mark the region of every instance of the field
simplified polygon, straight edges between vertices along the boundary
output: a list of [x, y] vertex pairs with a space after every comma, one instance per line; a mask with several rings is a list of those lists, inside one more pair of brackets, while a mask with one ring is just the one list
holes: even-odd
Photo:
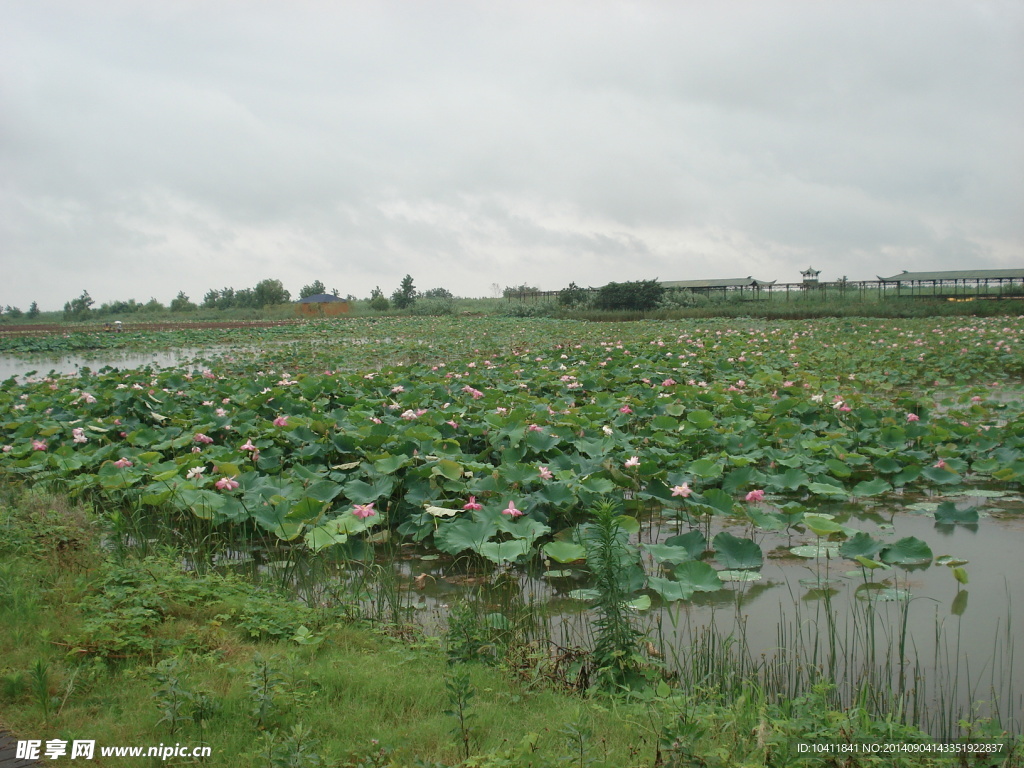
[[[973, 704], [988, 700], [987, 721], [995, 734], [1020, 734], [1021, 710], [1014, 696], [1009, 601], [1001, 640], [989, 647], [1012, 690], [975, 689], [964, 699], [958, 670], [925, 668], [903, 632], [917, 582], [943, 573], [953, 601], [941, 619], [967, 617], [967, 588], [982, 571], [1011, 569], [1012, 562], [969, 562], [947, 547], [950, 536], [1019, 529], [1024, 456], [1022, 405], [1024, 318], [818, 319], [800, 322], [737, 318], [603, 323], [543, 318], [347, 318], [265, 328], [201, 329], [1, 339], [0, 353], [105, 354], [118, 349], [207, 349], [187, 368], [119, 370], [83, 360], [81, 375], [10, 378], [0, 388], [0, 472], [10, 486], [44, 488], [90, 509], [123, 559], [170, 547], [199, 575], [233, 570], [286, 587], [305, 602], [394, 627], [407, 626], [418, 609], [436, 613], [449, 658], [531, 669], [567, 688], [632, 701], [704, 693], [731, 706], [755, 689], [765, 707], [827, 692], [827, 706], [928, 730], [942, 739], [967, 738]], [[697, 627], [681, 633], [680, 617], [705, 605], [735, 615], [763, 575], [797, 563], [811, 574], [814, 623], [824, 634], [803, 635], [806, 613], [779, 622], [797, 656], [758, 662], [738, 623], [717, 636]], [[135, 644], [112, 642], [110, 626], [79, 631], [72, 641], [79, 657], [113, 663], [128, 656], [160, 664], [159, 622], [140, 626]], [[274, 632], [267, 618], [253, 637], [318, 644], [327, 625], [294, 611]], [[897, 516], [909, 511], [931, 524], [931, 533], [899, 535]], [[576, 623], [551, 616], [555, 604], [575, 604]]]

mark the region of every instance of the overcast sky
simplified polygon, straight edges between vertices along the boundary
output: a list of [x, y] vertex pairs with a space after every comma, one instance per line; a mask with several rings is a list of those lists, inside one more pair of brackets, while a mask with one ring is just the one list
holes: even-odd
[[264, 278], [279, 278], [294, 295], [314, 280], [363, 298], [377, 285], [390, 294], [408, 272], [420, 290], [441, 286], [464, 296], [491, 296], [492, 287], [528, 283], [548, 290], [626, 280], [743, 277], [795, 282], [810, 264], [826, 279], [867, 279], [909, 270], [1024, 267], [1024, 4], [1017, 0], [739, 0], [315, 2], [304, 0], [0, 0], [0, 304], [57, 309], [86, 288], [97, 301], [156, 298], [167, 303], [182, 289], [198, 303], [210, 288], [251, 287]]

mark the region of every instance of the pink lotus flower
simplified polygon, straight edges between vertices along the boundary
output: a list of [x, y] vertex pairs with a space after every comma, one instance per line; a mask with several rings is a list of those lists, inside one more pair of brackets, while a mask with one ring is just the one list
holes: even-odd
[[3, 453], [8, 453], [12, 451], [14, 447], [8, 444], [4, 444], [1, 449]]
[[198, 443], [207, 444], [211, 444], [215, 441], [210, 437], [202, 433], [196, 433], [194, 436], [194, 441]]
[[114, 466], [121, 468], [125, 468], [133, 466], [133, 464], [128, 458], [122, 457], [113, 462]]
[[187, 471], [186, 478], [190, 480], [196, 479], [200, 479], [205, 471], [205, 467], [199, 466], [201, 467], [193, 467]]
[[542, 479], [547, 480], [553, 479], [554, 475], [547, 466], [538, 466], [539, 473]]
[[46, 451], [48, 447], [46, 441], [42, 440], [32, 440], [32, 450], [37, 451]]
[[907, 413], [906, 416], [906, 422], [916, 422], [920, 420], [918, 415], [913, 413]]
[[933, 466], [933, 467], [943, 469], [947, 468], [947, 464], [944, 460], [940, 458]]
[[258, 451], [257, 447], [252, 443], [251, 440], [247, 440], [242, 446], [241, 445], [239, 450], [246, 451]]
[[748, 502], [758, 502], [763, 501], [765, 494], [763, 490], [759, 489], [755, 489], [746, 494], [745, 499]]
[[466, 384], [462, 389], [462, 391], [470, 395], [475, 399], [479, 399], [484, 396], [482, 392]]
[[627, 405], [623, 405], [619, 410], [620, 413], [627, 414], [632, 414], [633, 412], [631, 408]]
[[229, 491], [239, 488], [239, 483], [232, 477], [222, 477], [215, 483], [215, 487], [220, 490], [225, 490]]
[[536, 424], [531, 424], [527, 427], [527, 431], [534, 432], [543, 432], [543, 428]]
[[638, 456], [633, 456], [624, 462], [624, 467], [631, 468], [639, 466], [640, 462]]
[[476, 496], [470, 496], [467, 503], [463, 505], [463, 510], [474, 511], [482, 510], [483, 506], [476, 502]]
[[692, 490], [686, 482], [675, 486], [671, 490], [671, 495], [674, 497], [688, 498], [691, 494]]
[[276, 418], [272, 422], [274, 426], [282, 427], [286, 427], [288, 425], [288, 421], [286, 416], [283, 415]]
[[82, 444], [88, 442], [88, 438], [86, 437], [84, 432], [84, 428], [74, 428], [73, 431], [73, 442], [77, 444]]
[[355, 505], [352, 511], [353, 515], [361, 519], [365, 519], [371, 516], [375, 516], [376, 512], [374, 509], [374, 503], [372, 502], [368, 504], [359, 504]]
[[503, 510], [501, 514], [510, 516], [514, 519], [515, 518], [523, 515], [524, 512], [516, 508], [513, 501], [510, 501], [508, 507]]

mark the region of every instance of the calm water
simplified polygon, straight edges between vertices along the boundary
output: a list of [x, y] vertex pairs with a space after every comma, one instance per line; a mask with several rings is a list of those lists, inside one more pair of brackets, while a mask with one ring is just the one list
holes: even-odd
[[159, 368], [186, 366], [196, 367], [190, 363], [194, 360], [218, 356], [229, 352], [229, 347], [203, 349], [187, 348], [150, 353], [134, 352], [117, 353], [106, 350], [100, 355], [24, 356], [0, 355], [0, 382], [13, 376], [21, 380], [34, 371], [37, 376], [49, 375], [77, 375], [82, 368], [88, 368], [95, 372], [107, 366], [124, 370], [136, 369], [148, 366]]

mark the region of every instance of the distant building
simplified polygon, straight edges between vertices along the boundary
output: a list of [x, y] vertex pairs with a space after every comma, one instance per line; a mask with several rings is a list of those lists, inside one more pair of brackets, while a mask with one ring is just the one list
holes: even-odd
[[819, 285], [819, 280], [820, 270], [816, 270], [812, 267], [809, 267], [801, 272], [803, 285], [807, 286], [810, 285]]
[[296, 302], [297, 314], [304, 316], [316, 317], [329, 316], [335, 316], [349, 313], [350, 309], [349, 302], [339, 297], [328, 294], [318, 294], [307, 297]]

